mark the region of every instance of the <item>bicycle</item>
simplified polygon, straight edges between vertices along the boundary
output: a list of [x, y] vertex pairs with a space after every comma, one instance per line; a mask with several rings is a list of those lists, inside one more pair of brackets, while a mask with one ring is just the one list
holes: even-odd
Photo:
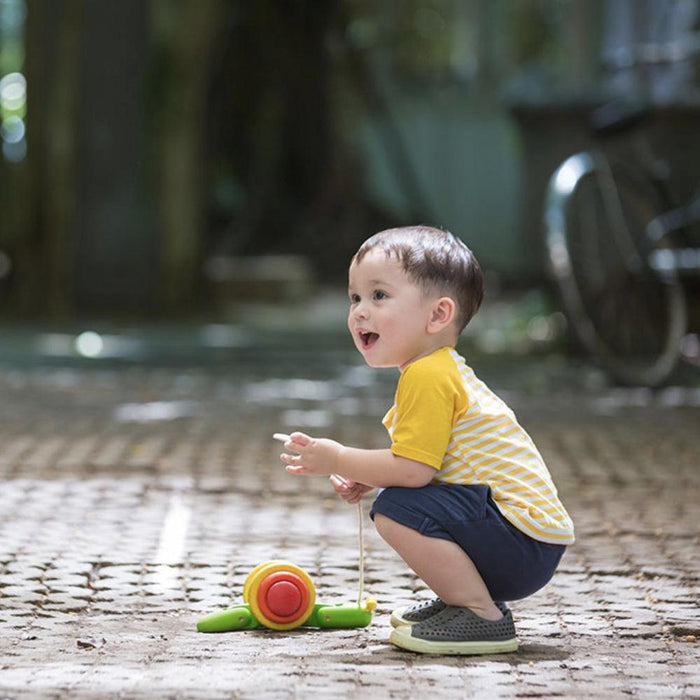
[[[649, 114], [646, 109], [619, 103], [605, 104], [593, 113], [592, 127], [602, 147], [569, 156], [553, 173], [546, 188], [544, 219], [547, 265], [558, 289], [566, 317], [583, 346], [614, 380], [625, 385], [657, 386], [669, 380], [681, 356], [681, 342], [688, 331], [688, 279], [700, 277], [700, 247], [693, 244], [693, 236], [700, 219], [700, 189], [686, 204], [677, 203], [669, 185], [671, 171], [655, 154], [642, 128]], [[618, 157], [602, 144], [604, 137], [623, 136], [634, 149], [633, 157]]]

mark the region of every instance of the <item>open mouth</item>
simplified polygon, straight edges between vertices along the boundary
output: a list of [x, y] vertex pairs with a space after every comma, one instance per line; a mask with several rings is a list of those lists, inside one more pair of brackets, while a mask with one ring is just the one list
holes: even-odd
[[379, 337], [378, 333], [370, 332], [360, 332], [359, 336], [361, 341], [362, 347], [365, 350], [370, 348], [378, 341]]

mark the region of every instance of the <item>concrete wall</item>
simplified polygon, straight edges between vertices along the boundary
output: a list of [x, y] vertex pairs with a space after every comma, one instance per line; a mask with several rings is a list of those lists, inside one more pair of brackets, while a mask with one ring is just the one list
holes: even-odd
[[[518, 213], [521, 148], [517, 127], [506, 111], [493, 108], [478, 110], [466, 100], [456, 99], [437, 106], [433, 103], [406, 100], [393, 109], [395, 128], [399, 129], [430, 220], [422, 222], [444, 227], [461, 236], [476, 252], [483, 265], [508, 277], [521, 277], [533, 274], [538, 267], [537, 253], [523, 245]], [[363, 146], [365, 150], [367, 185], [379, 203], [407, 221], [415, 207], [396, 170], [400, 166], [393, 162], [386, 145], [387, 122], [367, 121], [363, 127]]]

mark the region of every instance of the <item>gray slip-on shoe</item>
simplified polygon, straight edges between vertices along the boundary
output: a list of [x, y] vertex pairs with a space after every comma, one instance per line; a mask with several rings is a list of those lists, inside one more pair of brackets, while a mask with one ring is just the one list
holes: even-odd
[[[405, 608], [397, 609], [392, 612], [390, 622], [393, 627], [397, 627], [405, 625], [411, 625], [426, 620], [445, 609], [447, 605], [441, 598], [437, 597], [432, 599], [418, 602]], [[508, 606], [504, 603], [499, 601], [494, 603], [504, 615], [508, 612]]]
[[518, 645], [511, 610], [507, 611], [501, 619], [493, 621], [480, 617], [467, 608], [450, 606], [446, 606], [442, 611], [425, 620], [409, 625], [400, 626], [392, 631], [389, 641], [400, 648], [421, 653], [455, 655], [503, 653], [517, 651]]

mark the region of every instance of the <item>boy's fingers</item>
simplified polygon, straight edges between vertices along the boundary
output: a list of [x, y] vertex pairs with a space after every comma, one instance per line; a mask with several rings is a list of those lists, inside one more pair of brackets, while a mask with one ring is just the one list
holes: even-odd
[[306, 473], [306, 469], [302, 466], [296, 466], [288, 464], [285, 467], [285, 469], [288, 473], [297, 475]]
[[350, 487], [346, 481], [334, 474], [332, 474], [329, 478], [332, 485], [336, 491], [341, 491], [345, 492], [349, 490]]
[[290, 435], [290, 440], [294, 443], [304, 446], [308, 444], [312, 440], [309, 436], [301, 432], [296, 431]]
[[296, 449], [296, 447], [303, 447], [307, 445], [311, 442], [311, 438], [303, 433], [299, 432], [295, 432], [290, 435], [283, 433], [273, 433], [273, 439], [283, 442], [285, 447], [289, 449]]

